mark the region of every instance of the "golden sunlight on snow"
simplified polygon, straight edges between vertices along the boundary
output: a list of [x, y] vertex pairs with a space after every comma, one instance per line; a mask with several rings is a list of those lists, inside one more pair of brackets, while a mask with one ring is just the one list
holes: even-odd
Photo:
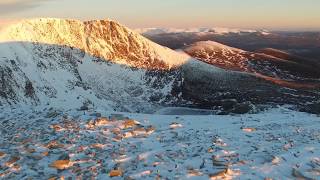
[[116, 63], [138, 68], [149, 69], [157, 69], [166, 70], [180, 66], [186, 63], [190, 58], [189, 56], [183, 53], [177, 52], [165, 47], [159, 45], [145, 38], [136, 32], [132, 31], [116, 22], [108, 20], [92, 21], [88, 21], [84, 22], [75, 20], [51, 19], [45, 18], [47, 19], [38, 19], [24, 20], [18, 23], [11, 25], [0, 32], [0, 42], [29, 42], [37, 44], [41, 44], [65, 46], [78, 49], [92, 56], [105, 60], [109, 60]]

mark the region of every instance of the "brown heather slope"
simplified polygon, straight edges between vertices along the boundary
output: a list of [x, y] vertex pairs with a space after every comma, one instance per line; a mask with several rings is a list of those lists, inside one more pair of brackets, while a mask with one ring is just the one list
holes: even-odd
[[265, 49], [255, 52], [250, 52], [231, 47], [212, 41], [201, 41], [203, 42], [198, 42], [184, 48], [184, 51], [191, 56], [209, 64], [225, 69], [249, 73], [273, 83], [281, 86], [296, 89], [296, 88], [309, 89], [320, 88], [320, 83], [319, 81], [320, 77], [319, 65], [314, 61], [295, 56], [285, 52], [273, 49]]

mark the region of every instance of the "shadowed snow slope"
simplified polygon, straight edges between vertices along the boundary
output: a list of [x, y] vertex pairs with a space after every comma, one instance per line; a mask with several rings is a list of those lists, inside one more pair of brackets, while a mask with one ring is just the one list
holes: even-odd
[[25, 104], [58, 106], [72, 108], [78, 108], [83, 105], [90, 106], [95, 106], [122, 111], [138, 112], [142, 111], [149, 112], [163, 103], [169, 103], [176, 97], [172, 96], [173, 88], [181, 82], [181, 70], [174, 70], [162, 71], [141, 69], [115, 63], [96, 57], [90, 55], [79, 49], [65, 46], [24, 42], [13, 42], [0, 44], [1, 59], [0, 64], [0, 100], [1, 104], [14, 104], [21, 103]]

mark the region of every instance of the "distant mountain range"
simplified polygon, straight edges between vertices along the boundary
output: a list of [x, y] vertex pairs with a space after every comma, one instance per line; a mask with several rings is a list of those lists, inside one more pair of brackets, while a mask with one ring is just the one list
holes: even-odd
[[173, 29], [153, 28], [149, 28], [145, 29], [140, 29], [139, 32], [146, 37], [160, 44], [175, 49], [183, 48], [185, 45], [189, 45], [199, 41], [209, 41], [207, 40], [218, 42], [229, 46], [234, 47], [248, 51], [254, 51], [265, 48], [273, 48], [299, 55], [305, 57], [316, 59], [320, 59], [320, 53], [318, 49], [320, 48], [320, 32], [281, 32], [277, 31], [255, 30], [227, 29], [229, 28], [204, 28], [187, 30], [179, 29]]
[[235, 33], [239, 34], [244, 33], [264, 33], [262, 34], [267, 35], [270, 33], [266, 30], [255, 30], [245, 29], [225, 28], [186, 28], [182, 29], [172, 28], [142, 28], [138, 29], [135, 29], [135, 31], [141, 34], [146, 35], [157, 35], [175, 33], [201, 33], [220, 34], [226, 34]]
[[[198, 42], [204, 37], [232, 35], [243, 37], [253, 36], [255, 37], [274, 36], [264, 31], [249, 31], [206, 29], [177, 31], [173, 33], [172, 30], [157, 30], [141, 31], [147, 37], [169, 47], [179, 47], [179, 52], [157, 44], [137, 33], [116, 22], [108, 20], [88, 21], [84, 22], [73, 20], [49, 19], [36, 19], [23, 21], [7, 27], [0, 32], [0, 104], [4, 105], [53, 106], [65, 108], [74, 108], [85, 109], [95, 106], [103, 109], [120, 111], [152, 113], [164, 107], [181, 106], [214, 109], [229, 112], [242, 113], [251, 111], [253, 104], [291, 104], [300, 106], [306, 103], [312, 103], [319, 99], [319, 63], [313, 59], [303, 58], [273, 49], [262, 49], [254, 51], [239, 48], [234, 48], [212, 41]], [[235, 109], [246, 106], [245, 110]], [[247, 39], [248, 45], [251, 39]]]

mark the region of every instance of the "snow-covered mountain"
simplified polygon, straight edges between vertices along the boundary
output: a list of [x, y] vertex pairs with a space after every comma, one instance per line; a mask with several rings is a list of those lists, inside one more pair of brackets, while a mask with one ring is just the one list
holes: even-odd
[[[115, 22], [107, 20], [83, 22], [72, 20], [48, 19], [36, 19], [23, 21], [7, 28], [0, 33], [0, 52], [1, 56], [0, 67], [0, 100], [1, 104], [23, 103], [28, 104], [46, 104], [69, 107], [79, 107], [83, 104], [88, 104], [125, 111], [148, 111], [154, 109], [153, 102], [159, 104], [174, 99], [171, 92], [175, 83], [182, 82], [178, 72], [174, 69], [189, 60], [189, 56], [174, 51], [151, 42], [138, 34]], [[167, 96], [173, 97], [167, 100]]]
[[120, 64], [124, 64], [132, 67], [152, 69], [168, 69], [180, 65], [185, 62], [188, 57], [179, 54], [169, 49], [152, 42], [114, 21], [104, 20], [83, 22], [74, 20], [50, 19], [36, 19], [32, 20], [26, 20], [11, 26], [5, 30], [0, 36], [0, 40], [3, 42], [14, 41], [33, 42], [45, 44], [67, 46], [77, 48], [93, 56], [105, 59]]
[[[279, 102], [292, 103], [297, 102], [296, 94], [288, 93], [286, 86], [279, 86], [263, 76], [258, 76], [252, 72], [248, 58], [253, 57], [251, 53], [212, 42], [201, 42], [189, 47], [187, 53], [202, 60], [193, 59], [185, 53], [175, 51], [157, 44], [145, 38], [139, 34], [114, 21], [104, 20], [83, 22], [74, 20], [48, 19], [33, 19], [20, 22], [6, 28], [0, 32], [0, 104], [5, 105], [13, 104], [38, 105], [44, 105], [74, 109], [78, 108], [97, 107], [110, 110], [133, 112], [155, 112], [164, 107], [171, 106], [185, 106], [210, 108], [220, 106], [225, 99], [235, 99], [239, 102], [250, 101], [254, 103]], [[226, 68], [219, 63], [229, 64], [231, 68]], [[203, 52], [210, 52], [203, 57]], [[250, 69], [244, 71], [240, 68]], [[263, 65], [253, 67], [263, 67]]]
[[135, 31], [141, 34], [146, 35], [156, 35], [165, 34], [184, 33], [203, 33], [220, 34], [220, 35], [224, 34], [237, 33], [235, 34], [248, 33], [255, 33], [260, 32], [266, 35], [267, 35], [270, 33], [266, 30], [255, 30], [245, 29], [227, 28], [215, 27], [213, 28], [143, 28], [135, 29]]
[[[242, 79], [246, 79], [247, 75], [243, 74], [227, 78], [230, 75], [225, 75], [225, 71], [194, 59], [183, 53], [177, 52], [153, 43], [140, 35], [113, 21], [106, 20], [82, 22], [73, 20], [47, 19], [36, 19], [23, 21], [7, 28], [0, 33], [0, 52], [1, 56], [0, 69], [1, 82], [0, 99], [1, 104], [21, 104], [46, 105], [73, 108], [92, 106], [120, 111], [137, 112], [156, 112], [160, 107], [176, 105], [196, 104], [211, 101], [215, 97], [208, 98], [207, 90], [213, 92], [217, 88], [230, 87], [229, 83], [235, 83]], [[202, 93], [198, 90], [199, 85], [205, 88], [204, 83], [208, 89]]]

